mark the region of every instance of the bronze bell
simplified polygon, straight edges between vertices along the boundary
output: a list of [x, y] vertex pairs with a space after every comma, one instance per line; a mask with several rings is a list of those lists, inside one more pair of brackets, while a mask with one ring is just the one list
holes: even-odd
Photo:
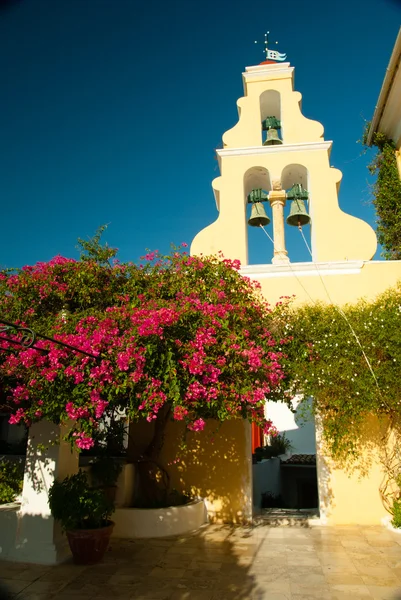
[[281, 139], [280, 139], [278, 135], [278, 131], [281, 127], [281, 122], [274, 116], [268, 116], [262, 123], [262, 130], [267, 132], [266, 140], [264, 141], [263, 145], [278, 145], [283, 143]]
[[292, 202], [289, 216], [287, 217], [286, 221], [288, 225], [297, 227], [305, 225], [311, 222], [311, 219], [307, 212], [305, 205], [304, 200], [300, 199], [294, 199]]
[[251, 215], [248, 221], [248, 225], [256, 227], [263, 226], [270, 224], [270, 220], [265, 211], [263, 204], [260, 202], [252, 203]]
[[264, 146], [271, 145], [279, 145], [283, 143], [281, 139], [279, 138], [278, 133], [276, 129], [268, 129], [266, 139], [263, 144]]

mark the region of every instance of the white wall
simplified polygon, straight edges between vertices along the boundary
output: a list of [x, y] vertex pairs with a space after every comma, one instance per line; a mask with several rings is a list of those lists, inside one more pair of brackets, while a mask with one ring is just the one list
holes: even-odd
[[280, 433], [285, 433], [286, 437], [291, 443], [293, 447], [292, 454], [316, 454], [316, 448], [315, 423], [311, 410], [311, 400], [304, 400], [300, 397], [295, 397], [293, 403], [293, 405], [296, 410], [295, 414], [290, 410], [286, 404], [278, 402], [267, 402], [265, 408], [266, 418], [270, 418]]
[[268, 492], [278, 497], [281, 493], [280, 458], [271, 458], [252, 465], [253, 475], [253, 508], [254, 514], [258, 513], [261, 508], [262, 494]]

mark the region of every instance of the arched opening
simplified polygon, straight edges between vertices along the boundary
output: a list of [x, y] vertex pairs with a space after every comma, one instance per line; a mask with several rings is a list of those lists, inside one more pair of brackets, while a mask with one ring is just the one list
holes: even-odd
[[[287, 218], [291, 213], [291, 209], [296, 212], [300, 206], [292, 206], [292, 201], [288, 199], [285, 210], [285, 235], [287, 252], [291, 262], [308, 262], [312, 260], [309, 250], [311, 247], [311, 223], [303, 225], [301, 234], [297, 226], [292, 226], [287, 224]], [[304, 206], [307, 214], [310, 214], [310, 207], [311, 198], [309, 184], [309, 175], [306, 167], [299, 164], [290, 164], [285, 167], [282, 172], [281, 177], [282, 188], [288, 193], [295, 184], [300, 184], [308, 193], [308, 200], [304, 200]], [[306, 239], [306, 243], [303, 239], [302, 234]]]
[[[251, 215], [252, 207], [248, 202], [248, 196], [254, 190], [261, 190], [267, 193], [271, 190], [271, 181], [269, 171], [263, 167], [255, 166], [248, 170], [244, 175], [244, 198], [246, 214], [246, 224], [248, 235], [248, 250], [249, 264], [262, 264], [270, 262], [273, 254], [273, 247], [260, 227], [249, 226], [248, 221]], [[266, 213], [271, 221], [270, 206], [268, 201], [267, 201], [262, 203]], [[265, 227], [272, 237], [272, 228], [271, 223]]]
[[[261, 134], [261, 143], [264, 145], [270, 145], [281, 144], [284, 138], [283, 135], [283, 126], [281, 122], [281, 102], [280, 93], [275, 90], [265, 90], [260, 96], [260, 117], [262, 133]], [[271, 138], [269, 143], [269, 137]]]

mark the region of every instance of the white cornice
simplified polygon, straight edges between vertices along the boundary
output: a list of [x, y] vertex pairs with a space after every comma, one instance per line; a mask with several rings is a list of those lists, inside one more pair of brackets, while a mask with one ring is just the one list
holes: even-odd
[[373, 136], [376, 131], [380, 130], [380, 123], [396, 76], [401, 63], [401, 26], [400, 28], [397, 37], [387, 69], [372, 120], [369, 129], [367, 139], [367, 145], [371, 146]]
[[359, 274], [363, 266], [365, 261], [342, 261], [324, 262], [316, 263], [312, 262], [296, 263], [291, 263], [284, 265], [274, 265], [270, 264], [254, 265], [246, 265], [241, 268], [240, 273], [245, 276], [256, 279], [287, 277], [295, 277], [308, 276], [315, 277], [333, 275]]
[[256, 155], [272, 154], [290, 152], [329, 150], [332, 144], [332, 141], [320, 141], [316, 142], [308, 142], [292, 144], [285, 144], [270, 146], [256, 146], [237, 148], [229, 148], [217, 149], [216, 152], [219, 157], [233, 156]]
[[294, 70], [294, 67], [291, 67], [289, 62], [284, 63], [270, 64], [263, 64], [255, 66], [246, 67], [245, 71], [242, 75], [245, 80], [248, 80], [258, 78], [263, 75], [270, 76], [281, 73], [288, 73], [292, 74]]

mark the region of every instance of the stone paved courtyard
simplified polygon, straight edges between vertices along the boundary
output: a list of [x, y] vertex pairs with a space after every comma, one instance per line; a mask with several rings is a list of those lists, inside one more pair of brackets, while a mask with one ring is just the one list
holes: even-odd
[[102, 564], [89, 567], [79, 567], [69, 563], [53, 567], [0, 562], [0, 576], [18, 600], [89, 600], [93, 599], [180, 600], [254, 600], [349, 599], [368, 598], [401, 600], [401, 536], [380, 527], [346, 527], [278, 528], [262, 526], [252, 528], [210, 525], [196, 533], [176, 538], [145, 540], [113, 540]]

